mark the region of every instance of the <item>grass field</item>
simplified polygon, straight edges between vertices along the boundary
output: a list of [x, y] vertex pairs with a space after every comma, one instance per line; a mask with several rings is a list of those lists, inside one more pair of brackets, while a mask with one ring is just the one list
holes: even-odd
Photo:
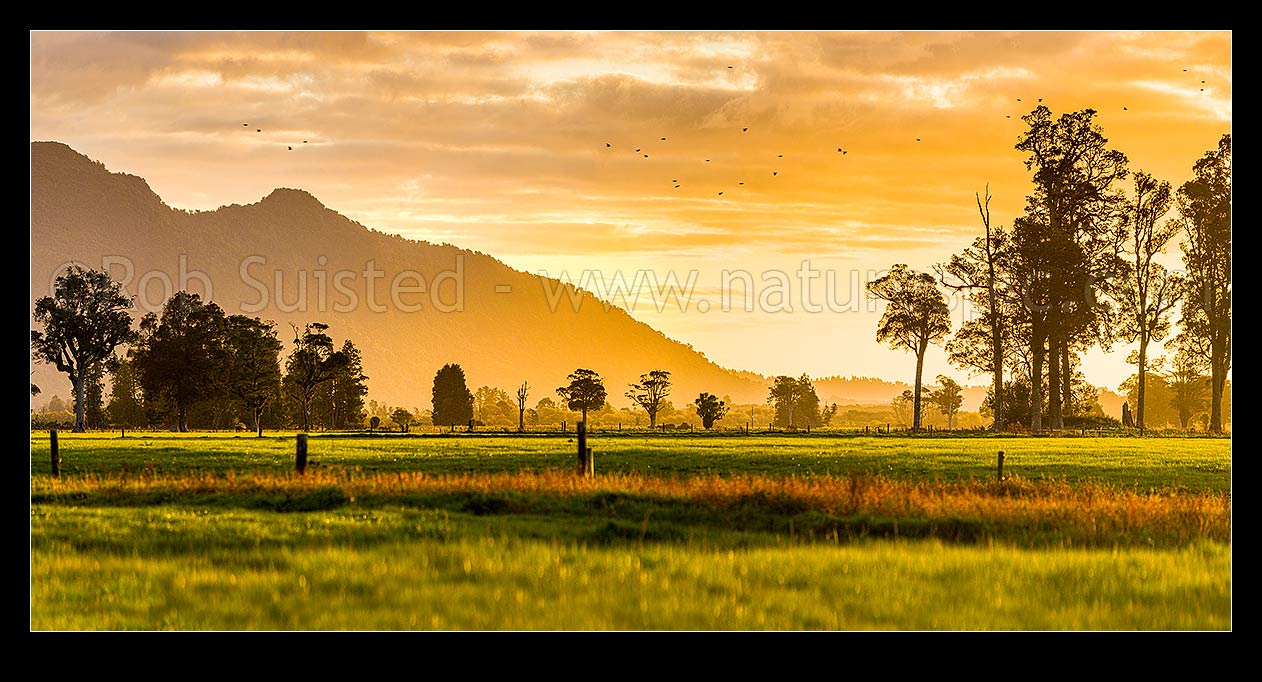
[[[1214, 630], [1231, 628], [1231, 447], [1225, 439], [856, 437], [812, 436], [630, 436], [594, 438], [597, 477], [586, 481], [571, 474], [573, 445], [563, 437], [489, 437], [311, 436], [308, 475], [293, 474], [293, 436], [237, 437], [233, 434], [61, 434], [62, 478], [49, 477], [47, 433], [31, 437], [31, 629], [324, 630], [357, 629], [486, 630]], [[994, 481], [995, 454], [1006, 452], [1005, 482]]]

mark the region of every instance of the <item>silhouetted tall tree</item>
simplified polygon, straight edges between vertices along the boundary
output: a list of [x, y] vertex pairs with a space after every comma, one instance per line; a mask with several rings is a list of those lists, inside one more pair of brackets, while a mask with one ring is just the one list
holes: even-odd
[[769, 391], [767, 402], [772, 405], [775, 411], [774, 424], [791, 428], [820, 425], [821, 421], [818, 396], [808, 375], [804, 374], [797, 378], [784, 375], [775, 377]]
[[85, 387], [84, 424], [86, 429], [98, 429], [105, 428], [108, 424], [104, 395], [104, 373], [112, 368], [115, 358], [111, 357], [96, 367], [85, 381]]
[[519, 423], [518, 428], [519, 432], [524, 431], [526, 404], [529, 393], [529, 387], [528, 382], [523, 382], [515, 392], [515, 396], [519, 413]]
[[400, 427], [400, 432], [403, 433], [407, 431], [407, 427], [413, 420], [413, 416], [411, 412], [404, 408], [400, 407], [395, 409], [391, 414], [390, 417], [393, 422]]
[[316, 322], [306, 324], [302, 334], [294, 327], [294, 346], [287, 360], [281, 386], [300, 406], [301, 426], [304, 431], [310, 431], [312, 427], [312, 401], [319, 386], [334, 379], [347, 365], [349, 360], [345, 353], [336, 350], [332, 339], [326, 332], [330, 325]]
[[929, 392], [929, 402], [937, 406], [940, 412], [948, 418], [948, 429], [953, 429], [953, 417], [961, 409], [963, 401], [962, 387], [950, 377], [943, 375], [938, 375], [937, 379], [939, 387]]
[[587, 422], [587, 414], [589, 410], [598, 410], [604, 405], [607, 395], [602, 379], [593, 370], [581, 368], [566, 376], [570, 384], [558, 388], [556, 392], [570, 410], [577, 410], [581, 412], [583, 422]]
[[[943, 284], [953, 289], [967, 291], [970, 302], [982, 311], [982, 316], [965, 323], [945, 347], [952, 363], [976, 371], [990, 371], [992, 378], [992, 392], [999, 405], [1003, 405], [1003, 395], [1005, 348], [1012, 333], [1004, 315], [1013, 307], [1000, 277], [1003, 269], [1002, 260], [1008, 236], [1000, 227], [992, 230], [989, 207], [991, 197], [987, 185], [985, 200], [974, 194], [986, 235], [978, 238], [961, 254], [952, 255], [949, 265], [936, 267]], [[1006, 417], [1001, 409], [993, 413], [993, 430], [999, 432], [1006, 429]], [[948, 284], [944, 274], [950, 274], [958, 284]]]
[[266, 404], [280, 395], [281, 385], [280, 353], [282, 346], [273, 323], [242, 315], [233, 315], [226, 318], [225, 347], [225, 366], [221, 369], [227, 391], [238, 400], [251, 419], [252, 429], [261, 436], [261, 415]]
[[1170, 363], [1171, 368], [1167, 381], [1173, 395], [1170, 400], [1170, 406], [1176, 410], [1181, 428], [1186, 431], [1192, 422], [1192, 418], [1208, 409], [1210, 404], [1210, 377], [1205, 374], [1207, 364], [1201, 356], [1180, 346], [1174, 354]]
[[116, 357], [111, 370], [111, 385], [110, 398], [106, 407], [111, 423], [130, 428], [144, 426], [146, 423], [142, 392], [132, 363], [125, 357]]
[[[1127, 176], [1127, 157], [1120, 151], [1109, 149], [1101, 127], [1093, 122], [1095, 110], [1085, 109], [1053, 118], [1047, 106], [1040, 105], [1022, 118], [1030, 127], [1014, 148], [1027, 153], [1026, 168], [1033, 171], [1034, 192], [1028, 196], [1025, 215], [1014, 222], [1014, 250], [1018, 253], [1029, 317], [1033, 378], [1041, 378], [1044, 359], [1048, 362], [1047, 414], [1052, 428], [1063, 427], [1063, 406], [1072, 393], [1072, 374], [1063, 370], [1071, 342], [1085, 329], [1110, 330], [1098, 318], [1109, 308], [1093, 298], [1092, 286], [1106, 289], [1123, 264], [1118, 256], [1124, 234], [1115, 215], [1125, 197], [1110, 190], [1112, 183]], [[1032, 381], [1032, 404], [1042, 404], [1042, 380]], [[1041, 414], [1032, 414], [1032, 427], [1041, 430]]]
[[361, 353], [350, 339], [343, 341], [340, 351], [346, 360], [334, 373], [332, 378], [317, 388], [312, 403], [313, 419], [317, 419], [328, 429], [341, 430], [362, 428], [364, 417], [364, 397], [368, 391], [366, 383], [368, 377], [363, 374]]
[[72, 266], [66, 272], [55, 279], [52, 296], [42, 297], [35, 302], [34, 320], [44, 331], [31, 330], [31, 346], [35, 360], [52, 365], [67, 375], [72, 384], [75, 397], [75, 424], [73, 430], [80, 433], [84, 430], [85, 380], [102, 370], [103, 363], [112, 358], [116, 347], [134, 342], [138, 335], [131, 327], [132, 319], [129, 313], [131, 298], [125, 292], [121, 284], [112, 280], [107, 272]]
[[656, 418], [670, 392], [671, 385], [670, 372], [662, 370], [653, 370], [648, 373], [640, 375], [639, 381], [629, 385], [629, 389], [625, 395], [635, 403], [645, 409], [650, 421], [650, 428], [656, 428]]
[[226, 319], [222, 310], [215, 302], [203, 302], [198, 294], [180, 291], [165, 302], [160, 317], [153, 312], [145, 315], [140, 324], [140, 337], [132, 352], [132, 358], [147, 398], [156, 397], [174, 410], [178, 431], [188, 431], [188, 411], [196, 403], [222, 394], [226, 353], [225, 341]]
[[895, 264], [887, 275], [866, 284], [870, 296], [888, 302], [877, 329], [876, 338], [896, 349], [901, 348], [915, 353], [917, 358], [914, 389], [914, 411], [913, 430], [920, 430], [922, 376], [924, 355], [930, 343], [938, 343], [945, 339], [950, 330], [949, 310], [933, 276], [909, 270], [905, 264]]
[[1182, 184], [1177, 193], [1177, 203], [1185, 238], [1181, 243], [1187, 277], [1187, 290], [1181, 310], [1183, 328], [1180, 344], [1202, 356], [1208, 362], [1211, 378], [1211, 401], [1209, 430], [1214, 433], [1222, 433], [1223, 392], [1231, 360], [1232, 279], [1231, 242], [1231, 135], [1226, 133], [1220, 139], [1217, 150], [1206, 152], [1193, 166], [1194, 178]]
[[463, 369], [459, 364], [450, 363], [445, 365], [436, 372], [432, 390], [432, 400], [433, 406], [431, 420], [435, 426], [444, 426], [459, 424], [466, 424], [473, 419], [474, 396], [467, 386]]
[[702, 422], [703, 427], [708, 430], [712, 428], [713, 424], [724, 417], [728, 413], [729, 409], [725, 401], [720, 400], [714, 395], [707, 392], [702, 392], [694, 402], [696, 406], [697, 413]]
[[1132, 266], [1121, 291], [1120, 335], [1129, 342], [1139, 341], [1135, 357], [1138, 379], [1135, 424], [1142, 434], [1145, 429], [1145, 412], [1149, 343], [1163, 339], [1170, 330], [1169, 316], [1184, 288], [1182, 279], [1154, 260], [1180, 228], [1177, 220], [1158, 224], [1173, 204], [1169, 182], [1161, 182], [1141, 171], [1133, 175], [1135, 197], [1127, 206], [1130, 232], [1127, 247]]

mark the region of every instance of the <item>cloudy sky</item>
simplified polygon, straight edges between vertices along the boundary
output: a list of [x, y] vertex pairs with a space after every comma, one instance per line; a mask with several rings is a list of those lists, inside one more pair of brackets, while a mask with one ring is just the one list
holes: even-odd
[[[32, 32], [30, 36], [30, 140], [59, 140], [114, 170], [140, 175], [173, 207], [203, 209], [256, 201], [278, 186], [307, 189], [327, 206], [373, 228], [484, 251], [521, 270], [568, 277], [599, 294], [619, 276], [641, 286], [621, 299], [634, 315], [726, 366], [770, 374], [861, 375], [910, 380], [915, 359], [875, 343], [879, 307], [863, 301], [857, 285], [895, 262], [926, 270], [967, 245], [981, 230], [973, 194], [990, 185], [992, 222], [1010, 226], [1032, 185], [1021, 154], [1013, 149], [1027, 113], [1041, 101], [1057, 114], [1091, 107], [1113, 146], [1127, 154], [1131, 165], [1178, 185], [1190, 177], [1192, 163], [1231, 129], [1231, 32], [1082, 32], [542, 32]], [[1124, 345], [1086, 358], [1088, 380], [1114, 389], [1129, 372]], [[936, 349], [927, 357], [926, 376], [954, 372]], [[672, 276], [692, 293], [681, 301], [660, 293]], [[956, 326], [969, 311], [953, 301]]]

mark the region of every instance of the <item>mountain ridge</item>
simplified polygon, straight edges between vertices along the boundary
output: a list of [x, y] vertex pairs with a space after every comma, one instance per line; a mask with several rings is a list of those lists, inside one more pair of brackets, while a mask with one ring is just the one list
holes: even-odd
[[[229, 314], [240, 313], [275, 320], [281, 340], [290, 339], [288, 326], [323, 321], [338, 344], [349, 337], [362, 350], [371, 398], [393, 404], [428, 405], [433, 374], [443, 363], [458, 362], [465, 368], [471, 389], [488, 384], [511, 392], [524, 380], [532, 386], [530, 405], [553, 392], [576, 367], [589, 367], [604, 376], [610, 402], [623, 407], [625, 386], [653, 368], [672, 371], [674, 404], [685, 405], [702, 390], [743, 403], [765, 402], [769, 378], [757, 373], [721, 367], [693, 348], [630, 316], [624, 309], [566, 283], [518, 270], [481, 251], [409, 238], [368, 227], [329, 208], [306, 189], [279, 186], [255, 202], [226, 204], [209, 211], [170, 207], [141, 176], [116, 171], [59, 141], [31, 142], [31, 301], [48, 293], [57, 270], [70, 260], [110, 270], [137, 298], [136, 317], [156, 308], [173, 292], [183, 287], [216, 301]], [[57, 385], [59, 374], [43, 365], [34, 365], [33, 381]], [[830, 376], [820, 389], [821, 399], [851, 401], [835, 393], [843, 387]]]

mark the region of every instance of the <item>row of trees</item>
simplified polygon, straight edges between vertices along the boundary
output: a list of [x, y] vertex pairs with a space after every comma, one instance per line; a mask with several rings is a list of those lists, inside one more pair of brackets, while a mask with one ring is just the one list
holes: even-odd
[[[944, 342], [952, 364], [972, 372], [991, 374], [992, 384], [984, 408], [992, 413], [995, 431], [1017, 424], [1036, 430], [1062, 428], [1090, 415], [1094, 392], [1078, 370], [1081, 353], [1096, 345], [1108, 350], [1114, 342], [1138, 343], [1128, 360], [1137, 366], [1137, 427], [1144, 428], [1149, 346], [1170, 336], [1173, 312], [1180, 311], [1180, 330], [1173, 340], [1179, 364], [1207, 382], [1210, 395], [1209, 431], [1222, 432], [1223, 390], [1230, 365], [1231, 317], [1231, 142], [1229, 134], [1192, 166], [1193, 178], [1177, 188], [1142, 171], [1130, 174], [1126, 154], [1110, 147], [1090, 108], [1054, 118], [1042, 104], [1022, 118], [1030, 127], [1017, 142], [1035, 186], [1011, 228], [991, 227], [989, 195], [976, 197], [984, 233], [947, 263], [935, 266], [937, 277], [895, 264], [887, 275], [867, 285], [869, 296], [888, 302], [877, 328], [877, 340], [917, 355], [912, 428], [920, 428], [923, 358], [929, 345]], [[980, 315], [966, 323], [947, 341], [951, 331], [947, 305], [939, 285], [963, 293]], [[1185, 273], [1171, 273], [1157, 258], [1180, 233]], [[1130, 196], [1119, 185], [1129, 174], [1132, 179]]]
[[[559, 403], [546, 396], [540, 399], [533, 409], [527, 407], [531, 389], [528, 382], [523, 382], [512, 397], [502, 389], [486, 386], [470, 391], [463, 368], [453, 363], [445, 365], [435, 373], [431, 395], [432, 408], [426, 416], [420, 409], [413, 412], [401, 407], [393, 410], [373, 403], [370, 410], [379, 420], [369, 425], [373, 428], [388, 420], [404, 431], [407, 424], [426, 419], [436, 426], [506, 424], [515, 419], [518, 430], [524, 430], [526, 426], [563, 421], [567, 410], [588, 423], [590, 413], [608, 414], [618, 418], [625, 415], [630, 423], [632, 415], [618, 412], [608, 401], [608, 392], [602, 377], [591, 369], [579, 368], [567, 376], [567, 384], [556, 389]], [[834, 405], [821, 409], [819, 399], [808, 377], [776, 377], [767, 401], [774, 409], [774, 424], [781, 426], [817, 426], [828, 422], [838, 408]], [[657, 428], [659, 415], [679, 412], [669, 400], [672, 388], [671, 371], [651, 370], [629, 385], [625, 397], [646, 416], [649, 428]], [[730, 402], [704, 391], [692, 401], [692, 413], [706, 430], [725, 417], [731, 409]]]
[[[360, 353], [349, 339], [337, 347], [324, 324], [314, 322], [294, 331], [293, 348], [281, 368], [282, 345], [273, 322], [242, 315], [226, 315], [218, 305], [186, 291], [175, 292], [158, 313], [147, 313], [133, 329], [130, 297], [107, 273], [73, 266], [55, 280], [53, 294], [37, 300], [34, 317], [43, 329], [30, 333], [34, 358], [53, 365], [68, 376], [74, 389], [75, 431], [110, 424], [127, 427], [164, 425], [185, 432], [191, 424], [223, 428], [246, 422], [260, 433], [266, 419], [274, 426], [291, 425], [307, 430], [357, 428], [362, 424], [367, 377], [362, 373]], [[112, 380], [108, 405], [104, 405], [103, 379], [108, 372]]]
[[[338, 349], [325, 324], [314, 322], [294, 331], [293, 346], [281, 369], [282, 346], [274, 323], [242, 315], [226, 315], [218, 305], [186, 291], [175, 292], [159, 313], [146, 314], [134, 330], [129, 295], [105, 273], [75, 266], [56, 279], [53, 294], [37, 300], [35, 317], [42, 329], [30, 333], [35, 359], [51, 363], [67, 374], [74, 388], [75, 431], [112, 424], [127, 427], [166, 425], [183, 432], [191, 426], [230, 427], [246, 420], [260, 434], [265, 422], [296, 426], [304, 430], [362, 428], [367, 416], [371, 429], [381, 426], [384, 417], [405, 431], [419, 416], [402, 407], [369, 417], [365, 411], [366, 379], [357, 347], [348, 339]], [[530, 385], [523, 381], [512, 398], [501, 389], [485, 386], [471, 393], [462, 367], [453, 363], [438, 369], [433, 380], [430, 422], [440, 426], [484, 423], [492, 414], [503, 415], [515, 406], [518, 430], [525, 430]], [[821, 410], [818, 397], [807, 375], [776, 377], [768, 398], [779, 426], [816, 426], [827, 422], [837, 410], [836, 405]], [[567, 384], [555, 390], [563, 406], [588, 420], [588, 412], [606, 409], [608, 392], [596, 371], [579, 368], [567, 377]], [[673, 412], [671, 372], [653, 369], [628, 386], [625, 396], [645, 412], [653, 429], [662, 411]], [[729, 412], [729, 402], [703, 392], [692, 402], [704, 428], [709, 429]], [[555, 404], [545, 397], [533, 411], [533, 422]], [[109, 405], [104, 404], [104, 376], [112, 375]]]

